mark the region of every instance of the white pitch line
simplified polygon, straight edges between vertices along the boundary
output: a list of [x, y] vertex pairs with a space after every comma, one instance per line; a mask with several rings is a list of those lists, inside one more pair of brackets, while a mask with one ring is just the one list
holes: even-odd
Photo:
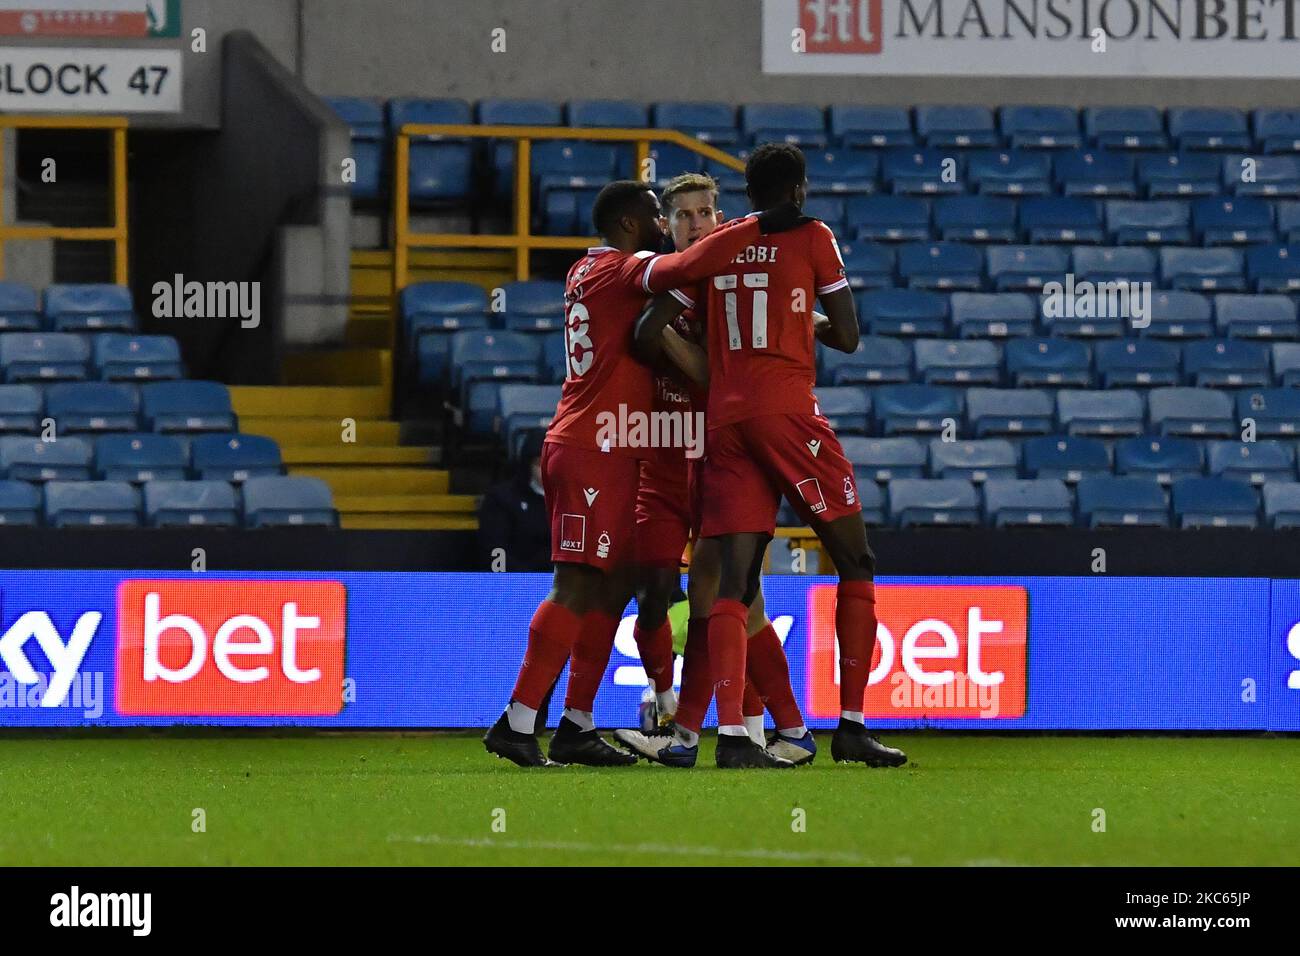
[[837, 851], [792, 851], [769, 849], [731, 849], [713, 846], [676, 846], [650, 843], [630, 844], [601, 844], [566, 841], [501, 840], [485, 838], [455, 838], [438, 835], [418, 835], [412, 836], [390, 835], [387, 842], [485, 849], [504, 849], [538, 851], [567, 851], [585, 853], [615, 853], [723, 858], [732, 857], [791, 862], [822, 861], [864, 866], [877, 865], [871, 859], [855, 854]]

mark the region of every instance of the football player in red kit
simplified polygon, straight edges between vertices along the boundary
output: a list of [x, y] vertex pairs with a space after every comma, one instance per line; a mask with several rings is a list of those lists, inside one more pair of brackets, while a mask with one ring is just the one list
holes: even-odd
[[[486, 750], [526, 767], [565, 762], [621, 766], [636, 758], [608, 745], [597, 735], [591, 715], [595, 695], [607, 664], [621, 607], [611, 615], [610, 596], [620, 592], [610, 579], [633, 561], [634, 513], [641, 463], [648, 450], [610, 424], [651, 410], [653, 381], [650, 369], [632, 356], [632, 333], [647, 296], [698, 281], [719, 271], [742, 250], [767, 234], [796, 227], [804, 220], [794, 203], [733, 221], [684, 253], [655, 254], [662, 239], [659, 200], [645, 183], [617, 180], [602, 189], [593, 207], [593, 223], [606, 244], [592, 248], [570, 269], [565, 288], [567, 372], [558, 409], [548, 430], [542, 453], [543, 489], [550, 522], [555, 571], [552, 590], [531, 619], [526, 653], [507, 709], [484, 737]], [[543, 756], [534, 733], [538, 707], [570, 657], [570, 674], [564, 715], [550, 744], [550, 762]]]
[[[849, 353], [856, 349], [860, 335], [852, 297], [834, 236], [825, 224], [812, 219], [795, 229], [751, 244], [695, 292], [695, 301], [705, 301], [709, 364], [708, 451], [702, 478], [702, 536], [717, 539], [721, 554], [721, 580], [709, 621], [709, 656], [718, 708], [719, 734], [716, 758], [718, 767], [770, 767], [784, 764], [748, 738], [742, 719], [746, 667], [748, 603], [757, 592], [759, 574], [782, 494], [814, 529], [839, 574], [835, 622], [840, 652], [841, 718], [832, 740], [832, 758], [878, 766], [900, 766], [907, 757], [866, 731], [862, 710], [876, 636], [874, 581], [875, 558], [868, 545], [852, 469], [812, 393], [815, 377], [814, 336], [828, 346]], [[796, 146], [768, 143], [755, 148], [746, 165], [747, 192], [756, 210], [805, 201], [806, 162]], [[666, 327], [683, 309], [681, 299], [662, 294], [637, 324], [638, 348], [653, 355]], [[828, 321], [813, 321], [813, 298], [820, 300]]]
[[[716, 594], [721, 561], [716, 540], [698, 538], [700, 510], [698, 493], [703, 437], [701, 432], [693, 445], [669, 450], [657, 461], [643, 462], [637, 512], [638, 551], [646, 585], [638, 592], [637, 646], [655, 692], [660, 727], [656, 731], [615, 730], [616, 742], [652, 760], [674, 767], [693, 767], [697, 755], [699, 732], [712, 695], [707, 649], [708, 615]], [[788, 666], [779, 636], [765, 614], [761, 587], [750, 604], [744, 717], [749, 736], [764, 745], [763, 712], [770, 709], [778, 730], [770, 749], [795, 763], [809, 763], [817, 752], [790, 685]], [[702, 424], [707, 400], [707, 356], [700, 346], [702, 327], [689, 308], [664, 330], [663, 353], [681, 369], [656, 375], [657, 399], [664, 409]], [[679, 252], [710, 234], [721, 222], [716, 181], [701, 173], [685, 173], [668, 182], [661, 195], [667, 232]], [[678, 561], [692, 532], [697, 536], [691, 559], [689, 586], [690, 613], [679, 711], [673, 696], [672, 637], [667, 618], [668, 600], [679, 585]]]

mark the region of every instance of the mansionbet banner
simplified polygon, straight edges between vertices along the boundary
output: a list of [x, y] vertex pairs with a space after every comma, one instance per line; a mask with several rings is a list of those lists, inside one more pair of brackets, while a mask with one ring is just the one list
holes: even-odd
[[1003, 76], [1230, 77], [1279, 78], [1300, 76], [1300, 0], [762, 0], [762, 68], [765, 73], [804, 74]]
[[[532, 613], [551, 585], [547, 575], [399, 573], [233, 573], [0, 571], [0, 726], [109, 726], [199, 724], [233, 726], [398, 727], [485, 727], [498, 716], [512, 688]], [[1300, 582], [1257, 579], [1096, 578], [882, 578], [878, 583], [878, 645], [864, 707], [874, 727], [1023, 729], [1300, 730]], [[775, 576], [764, 579], [768, 612], [785, 647], [794, 686], [810, 727], [832, 727], [840, 712], [832, 578]], [[647, 678], [637, 657], [630, 614], [624, 618], [597, 702], [596, 719], [604, 727], [631, 726]]]

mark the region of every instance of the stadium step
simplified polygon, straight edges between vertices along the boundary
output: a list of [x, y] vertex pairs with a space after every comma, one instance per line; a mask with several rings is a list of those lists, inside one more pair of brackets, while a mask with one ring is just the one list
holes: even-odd
[[459, 516], [476, 513], [477, 499], [471, 495], [377, 495], [336, 495], [335, 502], [339, 511], [345, 513], [393, 514], [398, 513], [425, 514], [437, 514]]
[[365, 530], [414, 530], [437, 531], [471, 531], [478, 529], [477, 519], [473, 516], [460, 517], [411, 513], [393, 514], [369, 514], [343, 513], [340, 517], [341, 525], [344, 529]]
[[[410, 282], [437, 281], [466, 281], [479, 283], [489, 290], [515, 278], [513, 254], [509, 250], [439, 251], [412, 251], [409, 261]], [[393, 316], [393, 263], [391, 250], [353, 250], [351, 261], [351, 311], [354, 316], [368, 314], [389, 317]]]
[[427, 446], [367, 445], [337, 443], [330, 445], [294, 445], [282, 446], [282, 457], [285, 465], [323, 465], [334, 464], [357, 465], [432, 465], [433, 449]]
[[339, 385], [343, 386], [374, 385], [390, 386], [392, 379], [392, 354], [388, 348], [347, 348], [296, 353], [286, 356], [283, 366], [284, 380], [291, 385]]
[[[319, 446], [341, 441], [344, 430], [339, 419], [330, 417], [294, 418], [248, 416], [241, 419], [240, 426], [245, 432], [267, 436], [273, 438], [282, 445]], [[361, 446], [394, 445], [399, 444], [401, 427], [399, 422], [389, 420], [365, 418], [355, 420], [355, 441]]]
[[425, 495], [448, 494], [450, 486], [450, 473], [444, 470], [425, 468], [354, 466], [298, 466], [293, 469], [293, 474], [320, 478], [328, 484], [336, 496], [385, 495]]
[[386, 385], [355, 386], [231, 386], [230, 391], [235, 410], [242, 417], [336, 417], [340, 419], [387, 418], [391, 412], [391, 391]]

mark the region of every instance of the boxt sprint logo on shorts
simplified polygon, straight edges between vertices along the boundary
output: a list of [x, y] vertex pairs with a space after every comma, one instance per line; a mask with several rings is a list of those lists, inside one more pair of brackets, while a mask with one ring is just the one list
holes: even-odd
[[[876, 585], [877, 641], [863, 709], [866, 716], [882, 718], [1016, 718], [1026, 713], [1027, 590], [1019, 586]], [[840, 714], [838, 655], [834, 627], [835, 585], [815, 585], [808, 590], [809, 614], [808, 708], [814, 717], [834, 717]]]
[[123, 715], [160, 716], [330, 716], [341, 711], [346, 624], [346, 590], [340, 581], [231, 581], [127, 580], [118, 588], [117, 709]]

